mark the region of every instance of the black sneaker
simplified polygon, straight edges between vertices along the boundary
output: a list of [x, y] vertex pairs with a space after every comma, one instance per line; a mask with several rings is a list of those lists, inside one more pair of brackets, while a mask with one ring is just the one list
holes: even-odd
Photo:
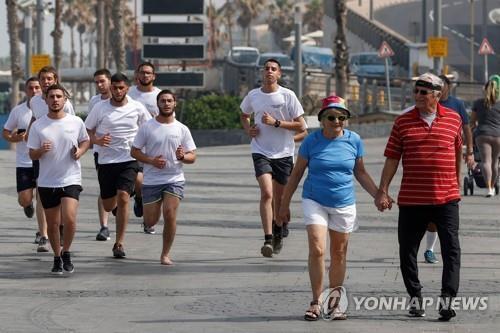
[[116, 207], [110, 212], [112, 213], [115, 218], [117, 214], [117, 207]]
[[33, 203], [30, 203], [30, 205], [25, 207], [23, 207], [24, 212], [26, 216], [26, 217], [31, 218], [34, 216], [34, 212], [35, 212], [33, 205]]
[[52, 271], [51, 269], [51, 274], [56, 275], [62, 275], [63, 273], [63, 263], [61, 257], [54, 257], [54, 261]]
[[282, 236], [283, 231], [283, 227], [275, 225], [273, 227], [273, 239], [272, 243], [273, 251], [274, 254], [279, 254], [283, 246], [283, 234]]
[[36, 232], [34, 243], [35, 244], [39, 244], [40, 240], [42, 236], [41, 236], [40, 232]]
[[261, 248], [261, 254], [265, 257], [272, 257], [273, 253], [273, 249], [272, 240], [266, 240]]
[[440, 321], [448, 321], [452, 318], [456, 316], [456, 312], [451, 306], [452, 298], [450, 297], [442, 297], [440, 298], [439, 313], [440, 317], [437, 319]]
[[70, 253], [70, 252], [65, 251], [67, 252], [63, 252], [61, 257], [62, 259], [64, 272], [65, 271], [69, 273], [73, 273], [74, 271], [74, 266], [72, 263]]
[[47, 238], [42, 236], [39, 241], [37, 249], [37, 252], [49, 252], [48, 244], [48, 240]]
[[288, 237], [289, 233], [288, 223], [289, 222], [283, 224], [283, 230], [282, 234], [283, 238], [284, 238]]
[[102, 226], [100, 230], [96, 236], [96, 240], [99, 241], [105, 241], [110, 240], [110, 234], [109, 230], [107, 226]]
[[113, 251], [113, 256], [118, 259], [121, 259], [126, 257], [126, 255], [123, 248], [122, 244], [119, 244], [115, 243], [113, 247], [112, 253]]
[[134, 213], [136, 217], [142, 217], [143, 215], [143, 210], [142, 197], [140, 198], [139, 199], [136, 195], [134, 198], [134, 208], [133, 206]]
[[423, 306], [423, 299], [420, 297], [415, 297], [410, 300], [410, 304], [412, 304], [409, 309], [408, 316], [413, 317], [425, 317], [425, 310]]

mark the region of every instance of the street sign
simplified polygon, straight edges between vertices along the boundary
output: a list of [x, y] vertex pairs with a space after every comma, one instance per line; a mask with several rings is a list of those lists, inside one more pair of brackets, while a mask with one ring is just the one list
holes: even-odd
[[196, 60], [201, 60], [205, 58], [205, 52], [203, 44], [170, 44], [166, 45], [160, 44], [144, 44], [143, 47], [143, 59], [165, 59]]
[[429, 37], [428, 40], [428, 56], [431, 57], [447, 57], [448, 55], [448, 38], [444, 37]]
[[172, 22], [170, 23], [143, 23], [142, 35], [145, 37], [204, 37], [204, 23], [186, 22]]
[[487, 38], [483, 38], [483, 40], [479, 48], [478, 54], [481, 55], [491, 55], [495, 53], [491, 45], [488, 41]]
[[31, 57], [31, 74], [38, 74], [39, 70], [44, 67], [46, 66], [50, 66], [51, 64], [51, 60], [49, 55], [47, 54], [33, 54]]
[[166, 88], [177, 87], [187, 87], [191, 88], [198, 87], [204, 87], [204, 72], [166, 72], [162, 73], [156, 73], [155, 84], [157, 86]]
[[386, 41], [383, 41], [378, 51], [378, 56], [382, 58], [385, 58], [393, 56], [395, 53]]
[[204, 15], [204, 0], [184, 0], [180, 1], [172, 0], [143, 0], [143, 15]]

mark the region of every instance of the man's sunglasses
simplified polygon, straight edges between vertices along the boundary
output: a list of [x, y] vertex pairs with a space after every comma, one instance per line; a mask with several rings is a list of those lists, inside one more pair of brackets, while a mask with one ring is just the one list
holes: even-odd
[[432, 91], [430, 90], [424, 90], [415, 88], [413, 91], [413, 93], [418, 95], [419, 94], [423, 96], [425, 96], [432, 93]]
[[348, 119], [348, 117], [343, 115], [337, 116], [332, 115], [328, 115], [328, 116], [323, 117], [328, 120], [333, 122], [334, 121], [337, 119], [340, 121], [344, 121]]

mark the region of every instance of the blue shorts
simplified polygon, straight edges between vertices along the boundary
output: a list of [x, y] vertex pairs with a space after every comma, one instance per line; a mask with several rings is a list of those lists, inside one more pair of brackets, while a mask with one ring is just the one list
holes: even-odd
[[166, 184], [156, 185], [143, 185], [142, 191], [143, 205], [150, 204], [161, 201], [163, 199], [163, 195], [166, 194], [171, 195], [178, 198], [182, 200], [184, 196], [184, 186], [185, 182], [181, 181], [183, 182], [178, 182]]

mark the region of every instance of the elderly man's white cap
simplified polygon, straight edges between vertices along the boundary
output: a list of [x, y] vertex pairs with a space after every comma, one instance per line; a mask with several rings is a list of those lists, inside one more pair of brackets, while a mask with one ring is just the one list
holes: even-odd
[[416, 82], [415, 85], [416, 86], [424, 87], [432, 90], [436, 90], [438, 91], [442, 90], [442, 88], [444, 84], [442, 80], [437, 76], [431, 73], [424, 73], [418, 77]]

